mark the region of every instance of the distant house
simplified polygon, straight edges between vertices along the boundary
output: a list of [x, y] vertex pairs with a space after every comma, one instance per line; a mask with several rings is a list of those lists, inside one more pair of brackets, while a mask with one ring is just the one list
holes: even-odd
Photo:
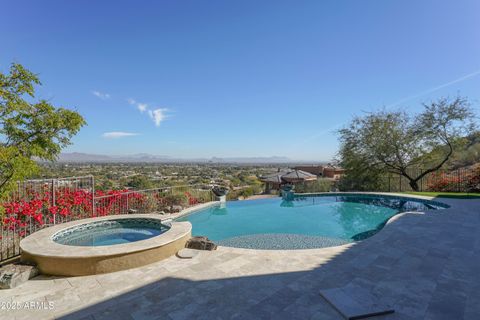
[[260, 177], [259, 180], [265, 183], [265, 192], [267, 193], [271, 190], [279, 190], [283, 182], [281, 178], [284, 173], [285, 175], [285, 172], [279, 172], [277, 173]]
[[293, 184], [293, 185], [317, 180], [317, 175], [301, 170], [292, 169], [290, 170], [285, 170], [279, 171], [273, 174], [260, 177], [259, 180], [265, 183], [265, 190], [267, 193], [271, 190], [279, 190], [282, 185]]
[[323, 170], [324, 166], [320, 165], [304, 165], [300, 166], [297, 166], [292, 169], [299, 170], [301, 170], [315, 175], [319, 177], [323, 176]]
[[332, 179], [337, 180], [341, 178], [341, 176], [346, 172], [343, 168], [329, 164], [327, 165], [307, 165], [297, 166], [293, 168], [296, 170], [301, 170], [315, 175], [319, 177], [329, 178]]
[[331, 178], [337, 180], [339, 180], [344, 173], [345, 173], [345, 169], [335, 166], [327, 166], [323, 168], [323, 177], [327, 178]]

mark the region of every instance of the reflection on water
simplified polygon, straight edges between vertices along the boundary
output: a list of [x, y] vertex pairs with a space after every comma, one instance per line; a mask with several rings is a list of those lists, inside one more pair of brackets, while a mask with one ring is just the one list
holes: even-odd
[[[319, 205], [335, 202], [337, 204], [331, 206], [332, 211], [339, 224], [346, 230], [365, 230], [351, 236], [351, 239], [357, 241], [365, 239], [373, 235], [383, 228], [391, 216], [385, 217], [384, 215], [383, 208], [389, 208], [395, 211], [395, 213], [408, 212], [414, 212], [443, 209], [447, 206], [431, 201], [425, 201], [408, 198], [396, 197], [387, 197], [371, 195], [337, 195], [333, 196], [300, 196], [294, 199], [289, 206], [293, 207], [296, 206], [300, 207]], [[347, 203], [356, 203], [368, 205], [368, 210], [362, 209], [363, 213], [357, 212], [358, 208], [353, 208]]]
[[282, 200], [281, 204], [279, 205], [282, 207], [293, 207], [295, 206], [294, 201], [290, 200]]
[[227, 215], [228, 213], [227, 206], [226, 208], [226, 203], [222, 203], [218, 206], [215, 206], [212, 211], [212, 215]]
[[385, 207], [397, 210], [398, 212], [417, 211], [436, 210], [449, 207], [447, 205], [433, 201], [400, 197], [372, 195], [346, 195], [329, 195], [297, 196], [292, 201], [295, 206], [317, 205], [319, 204], [333, 202], [341, 202], [362, 203], [364, 204]]

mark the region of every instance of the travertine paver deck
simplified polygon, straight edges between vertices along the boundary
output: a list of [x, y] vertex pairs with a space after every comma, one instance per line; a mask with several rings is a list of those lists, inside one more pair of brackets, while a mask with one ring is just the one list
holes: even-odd
[[408, 213], [396, 216], [380, 233], [360, 243], [335, 248], [289, 251], [263, 251], [220, 247], [216, 252], [204, 252], [192, 259], [180, 259], [175, 257], [140, 268], [102, 275], [68, 278], [52, 278], [41, 276], [15, 289], [0, 291], [0, 302], [13, 301], [19, 303], [30, 301], [53, 302], [53, 310], [24, 310], [8, 311], [0, 309], [0, 319], [39, 319], [46, 318], [69, 319], [318, 319], [341, 319], [340, 315], [318, 294], [321, 289], [340, 287], [350, 284], [365, 288], [381, 301], [394, 307], [395, 313], [377, 319], [480, 319], [480, 200], [441, 200], [452, 204], [452, 208], [424, 214]]

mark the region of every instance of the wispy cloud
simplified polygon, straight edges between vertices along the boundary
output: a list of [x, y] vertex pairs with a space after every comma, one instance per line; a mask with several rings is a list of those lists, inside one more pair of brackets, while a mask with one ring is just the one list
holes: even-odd
[[134, 99], [128, 97], [127, 101], [129, 104], [135, 106], [140, 112], [141, 114], [146, 113], [149, 117], [154, 122], [155, 126], [159, 127], [162, 122], [169, 117], [167, 114], [169, 112], [169, 108], [160, 108], [152, 109], [148, 104], [139, 102]]
[[110, 94], [101, 92], [99, 91], [94, 90], [93, 92], [92, 90], [92, 94], [101, 99], [102, 100], [107, 100], [111, 98]]
[[102, 134], [102, 137], [109, 139], [114, 139], [126, 137], [139, 135], [139, 133], [125, 132], [119, 131], [115, 131], [113, 132], [106, 132]]
[[142, 113], [146, 111], [148, 109], [148, 105], [147, 104], [139, 103], [136, 105], [138, 110]]
[[148, 114], [149, 116], [154, 122], [157, 127], [160, 126], [161, 122], [163, 122], [167, 117], [166, 112], [169, 110], [165, 108], [157, 108], [159, 109], [152, 110], [148, 110]]

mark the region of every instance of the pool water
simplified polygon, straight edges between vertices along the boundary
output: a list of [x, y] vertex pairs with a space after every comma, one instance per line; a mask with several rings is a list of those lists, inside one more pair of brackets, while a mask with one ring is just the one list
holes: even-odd
[[296, 197], [292, 200], [288, 201], [276, 198], [246, 201], [234, 201], [218, 206], [211, 207], [177, 219], [179, 221], [190, 221], [193, 227], [192, 234], [206, 236], [221, 245], [236, 247], [264, 249], [294, 249], [328, 247], [365, 239], [380, 230], [391, 217], [400, 212], [434, 210], [443, 208], [441, 204], [408, 198], [351, 195], [331, 196], [319, 196]]
[[53, 236], [53, 241], [60, 244], [76, 246], [102, 246], [122, 244], [145, 240], [159, 235], [170, 229], [162, 224], [159, 219], [136, 218], [127, 219], [113, 219], [84, 224], [62, 230]]

